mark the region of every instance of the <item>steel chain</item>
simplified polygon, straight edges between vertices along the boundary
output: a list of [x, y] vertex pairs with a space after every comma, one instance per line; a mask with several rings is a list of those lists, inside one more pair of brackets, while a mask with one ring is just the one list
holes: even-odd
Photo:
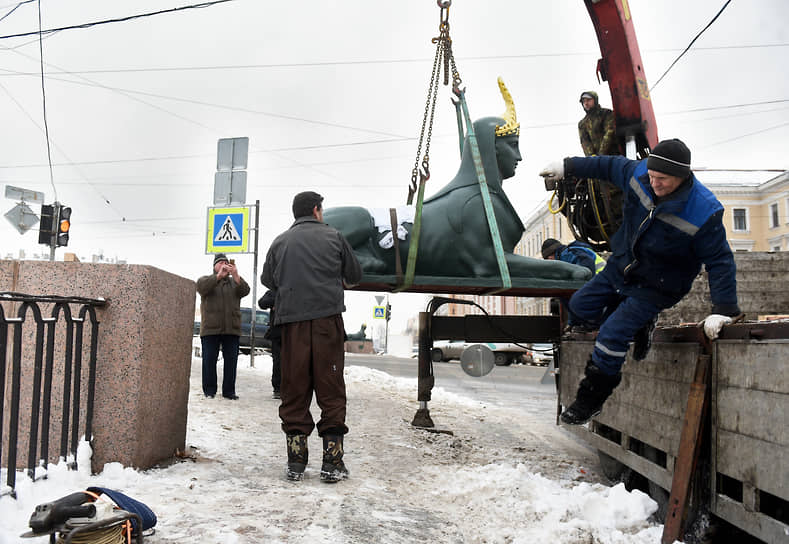
[[[427, 95], [414, 165], [412, 171], [407, 204], [411, 204], [413, 196], [417, 189], [417, 181], [419, 177], [420, 156], [422, 152], [422, 147], [424, 142], [424, 154], [422, 158], [421, 165], [426, 177], [425, 179], [429, 178], [429, 154], [438, 88], [443, 64], [444, 77], [443, 81], [444, 85], [449, 85], [450, 67], [452, 76], [453, 88], [459, 88], [461, 81], [456, 65], [451, 45], [452, 40], [449, 35], [449, 2], [444, 6], [439, 2], [441, 9], [439, 31], [439, 36], [431, 39], [436, 45], [436, 49], [429, 87]], [[427, 128], [427, 138], [424, 137]]]

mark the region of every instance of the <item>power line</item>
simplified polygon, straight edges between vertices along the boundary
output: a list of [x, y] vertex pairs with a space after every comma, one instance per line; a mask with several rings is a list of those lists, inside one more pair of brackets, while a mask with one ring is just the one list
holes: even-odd
[[729, 4], [732, 0], [727, 0], [723, 6], [711, 21], [699, 32], [682, 52], [671, 64], [661, 76], [658, 80], [649, 90], [650, 94], [654, 89], [680, 59], [691, 47], [695, 42], [715, 21], [721, 14]]
[[715, 146], [720, 145], [755, 135], [770, 131], [787, 126], [789, 126], [789, 122], [788, 122], [768, 127], [764, 129], [752, 132], [735, 137], [713, 143], [701, 148], [704, 149]]
[[[376, 59], [348, 61], [336, 61], [289, 63], [277, 63], [230, 65], [180, 66], [160, 67], [103, 69], [51, 72], [49, 74], [111, 74], [134, 73], [149, 73], [183, 71], [253, 70], [264, 69], [295, 68], [348, 66], [363, 65], [375, 65], [421, 63], [430, 62], [430, 58], [397, 59]], [[598, 56], [592, 52], [564, 52], [562, 53], [545, 53], [491, 56], [457, 57], [457, 59], [465, 62], [499, 60], [509, 60], [530, 58], [584, 56]], [[784, 47], [789, 47], [789, 43], [780, 43], [776, 44], [761, 44], [722, 46], [698, 47], [694, 51]], [[643, 52], [666, 52], [681, 51], [681, 48], [662, 48], [658, 49], [641, 50]], [[13, 72], [0, 75], [6, 77], [33, 74], [25, 72]]]
[[206, 2], [151, 12], [149, 12], [123, 17], [73, 25], [51, 29], [34, 31], [1, 36], [0, 39], [5, 39], [30, 36], [38, 34], [49, 34], [66, 30], [83, 29], [106, 24], [122, 22], [126, 22], [131, 20], [159, 15], [177, 12], [186, 10], [206, 8], [218, 4], [235, 1], [236, 0], [214, 0]]
[[51, 150], [47, 116], [46, 100], [43, 55], [43, 41], [41, 31], [42, 24], [41, 7], [40, 0], [37, 1], [38, 8], [39, 36], [39, 51], [41, 87], [43, 112], [43, 119], [46, 143], [48, 163], [49, 167], [50, 180], [54, 194], [55, 202], [57, 202], [57, 190], [54, 181], [54, 177], [52, 165]]
[[20, 2], [12, 9], [0, 18], [0, 22], [7, 18], [9, 16], [13, 13], [20, 7], [25, 4], [30, 3], [37, 0], [25, 0], [21, 2]]

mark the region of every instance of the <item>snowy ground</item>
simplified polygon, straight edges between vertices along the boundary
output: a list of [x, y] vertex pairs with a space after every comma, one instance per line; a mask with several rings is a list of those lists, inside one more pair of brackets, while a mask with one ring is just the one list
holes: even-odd
[[[143, 472], [109, 463], [99, 475], [68, 471], [61, 465], [50, 467], [50, 478], [32, 483], [19, 475], [16, 500], [7, 496], [0, 498], [0, 544], [47, 542], [47, 538], [21, 539], [34, 506], [95, 485], [117, 489], [149, 505], [159, 517], [155, 534], [144, 540], [151, 543], [407, 543], [418, 542], [610, 544], [659, 543], [663, 527], [648, 520], [657, 505], [641, 491], [627, 492], [621, 484], [610, 488], [595, 467], [593, 455], [553, 423], [553, 417], [539, 418], [514, 409], [487, 405], [435, 388], [430, 415], [441, 429], [450, 429], [454, 435], [422, 431], [409, 425], [416, 409], [416, 379], [404, 379], [359, 366], [346, 367], [349, 403], [345, 457], [352, 479], [333, 485], [319, 482], [321, 441], [315, 433], [310, 438], [311, 460], [304, 482], [294, 483], [284, 480], [285, 442], [277, 415], [278, 402], [270, 398], [270, 358], [257, 356], [252, 369], [246, 356], [239, 356], [238, 401], [203, 398], [200, 389], [200, 360], [193, 359], [187, 442], [194, 459]], [[83, 447], [79, 456], [90, 455], [89, 448]]]

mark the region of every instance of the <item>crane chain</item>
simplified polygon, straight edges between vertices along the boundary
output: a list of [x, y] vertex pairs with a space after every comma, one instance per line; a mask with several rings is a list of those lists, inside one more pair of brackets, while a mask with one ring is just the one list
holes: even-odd
[[[449, 6], [452, 1], [444, 1], [443, 3], [439, 0], [437, 5], [441, 8], [439, 30], [439, 36], [432, 38], [431, 42], [436, 44], [436, 51], [423, 116], [414, 166], [411, 173], [411, 181], [408, 192], [407, 204], [412, 204], [414, 195], [417, 190], [417, 183], [420, 177], [420, 155], [421, 159], [422, 176], [425, 181], [430, 178], [429, 167], [429, 155], [439, 80], [441, 78], [442, 66], [444, 74], [443, 81], [444, 85], [449, 85], [449, 74], [452, 74], [453, 88], [458, 88], [461, 82], [452, 51], [449, 20]], [[424, 142], [424, 155], [422, 155], [422, 148]], [[425, 130], [428, 134], [425, 139]]]

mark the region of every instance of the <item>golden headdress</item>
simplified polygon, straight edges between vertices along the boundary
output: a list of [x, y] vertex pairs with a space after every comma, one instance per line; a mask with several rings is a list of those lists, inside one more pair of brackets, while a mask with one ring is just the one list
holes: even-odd
[[520, 124], [518, 123], [513, 100], [501, 77], [498, 77], [497, 81], [506, 106], [506, 112], [500, 116], [505, 120], [505, 124], [500, 126], [496, 126], [495, 136], [519, 135], [520, 129]]

